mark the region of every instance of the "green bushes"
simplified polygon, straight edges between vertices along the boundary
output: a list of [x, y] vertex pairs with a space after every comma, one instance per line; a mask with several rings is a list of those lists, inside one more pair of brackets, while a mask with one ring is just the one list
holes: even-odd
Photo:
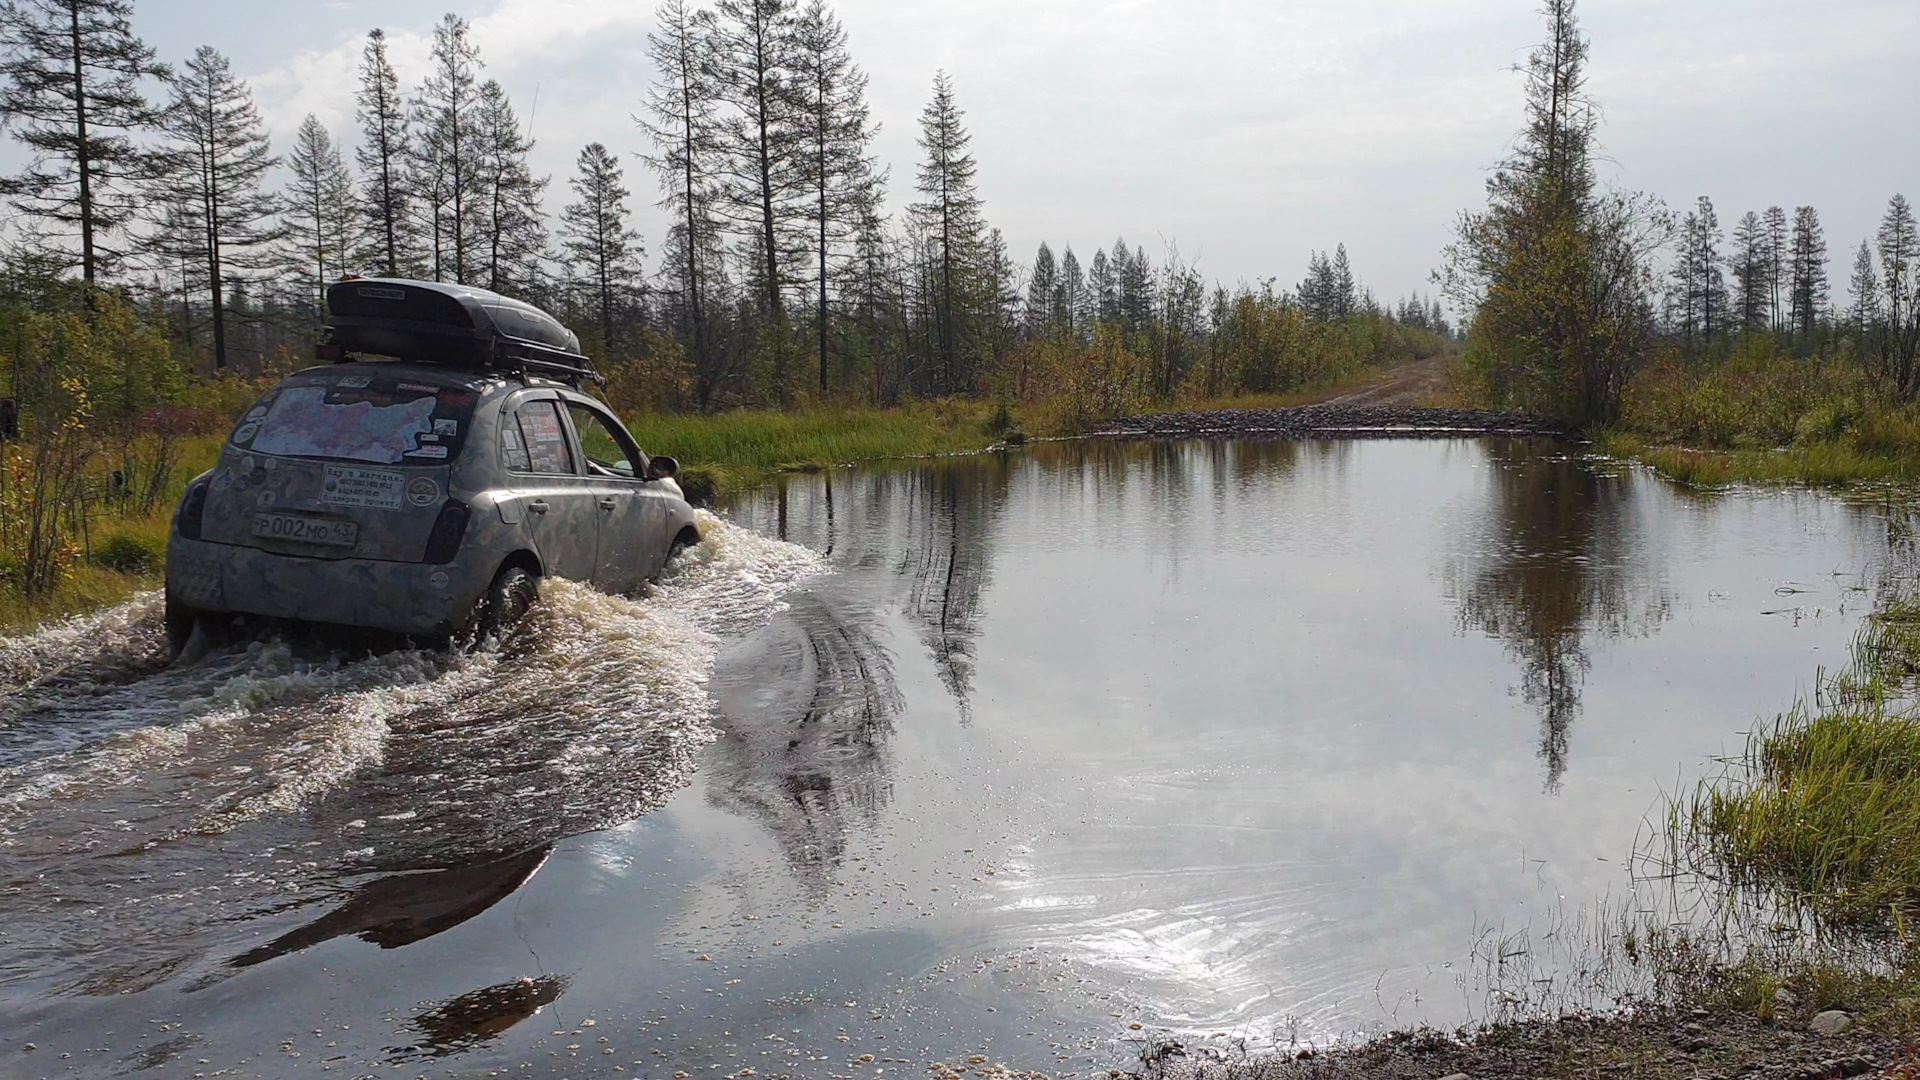
[[164, 546], [157, 547], [149, 540], [123, 533], [116, 533], [105, 539], [93, 552], [93, 561], [102, 568], [129, 574], [147, 573], [158, 569], [164, 561]]

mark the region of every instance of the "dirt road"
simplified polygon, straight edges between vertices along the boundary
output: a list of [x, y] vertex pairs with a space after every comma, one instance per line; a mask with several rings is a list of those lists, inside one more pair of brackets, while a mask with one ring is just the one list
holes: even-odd
[[1192, 438], [1407, 438], [1494, 435], [1568, 437], [1576, 434], [1555, 422], [1519, 413], [1422, 405], [1446, 390], [1444, 359], [1437, 357], [1394, 368], [1363, 384], [1333, 392], [1321, 401], [1290, 407], [1171, 412], [1121, 418], [1097, 435], [1133, 438], [1173, 437]]
[[1416, 406], [1425, 401], [1430, 401], [1446, 391], [1448, 383], [1444, 356], [1436, 356], [1390, 369], [1363, 385], [1339, 390], [1309, 404], [1351, 406]]

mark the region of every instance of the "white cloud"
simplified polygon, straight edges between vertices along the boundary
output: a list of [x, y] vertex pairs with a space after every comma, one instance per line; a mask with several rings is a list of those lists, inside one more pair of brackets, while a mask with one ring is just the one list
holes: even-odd
[[[1300, 277], [1308, 250], [1346, 241], [1364, 278], [1385, 296], [1422, 287], [1457, 212], [1479, 201], [1486, 168], [1501, 155], [1519, 119], [1519, 79], [1510, 72], [1540, 33], [1532, 0], [841, 0], [837, 7], [866, 70], [897, 205], [910, 199], [917, 118], [936, 67], [950, 70], [970, 122], [989, 216], [1023, 258], [1042, 238], [1086, 252], [1121, 235], [1156, 252], [1163, 236], [1226, 280]], [[1865, 234], [1894, 189], [1920, 196], [1920, 144], [1910, 136], [1910, 103], [1920, 99], [1920, 6], [1905, 0], [1586, 0], [1582, 17], [1594, 40], [1591, 88], [1607, 111], [1604, 141], [1620, 180], [1682, 204], [1707, 191], [1729, 221], [1745, 208], [1812, 203], [1826, 216], [1836, 253]], [[597, 139], [628, 158], [636, 202], [653, 200], [653, 182], [630, 156], [645, 148], [630, 118], [646, 89], [651, 0], [491, 0], [465, 10], [488, 66], [532, 122], [557, 206], [579, 146]], [[227, 51], [249, 77], [273, 130], [287, 134], [308, 111], [351, 141], [355, 67], [366, 28], [384, 25], [403, 80], [424, 74], [430, 32], [447, 0], [347, 0], [322, 6], [235, 0], [141, 0], [137, 22], [171, 56], [204, 39]], [[662, 224], [649, 206], [640, 224], [656, 240]]]

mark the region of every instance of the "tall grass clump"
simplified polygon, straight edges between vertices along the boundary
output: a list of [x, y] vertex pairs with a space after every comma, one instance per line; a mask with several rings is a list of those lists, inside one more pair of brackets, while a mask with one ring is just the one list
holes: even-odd
[[1905, 933], [1920, 913], [1920, 706], [1911, 695], [1920, 674], [1920, 598], [1907, 591], [1887, 599], [1863, 624], [1854, 644], [1852, 668], [1824, 684], [1814, 703], [1802, 702], [1754, 735], [1724, 776], [1706, 781], [1670, 809], [1675, 858], [1739, 890], [1758, 891], [1831, 929]]

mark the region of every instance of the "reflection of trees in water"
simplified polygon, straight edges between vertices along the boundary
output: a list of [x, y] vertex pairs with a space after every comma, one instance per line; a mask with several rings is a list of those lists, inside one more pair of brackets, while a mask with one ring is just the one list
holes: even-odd
[[841, 472], [816, 478], [788, 478], [761, 496], [735, 508], [735, 515], [754, 527], [826, 553], [834, 566], [868, 573], [832, 576], [792, 598], [786, 611], [724, 658], [713, 682], [723, 733], [711, 772], [717, 799], [762, 821], [777, 838], [797, 878], [823, 890], [830, 870], [843, 858], [851, 826], [874, 818], [891, 796], [887, 746], [904, 703], [894, 673], [895, 656], [882, 644], [891, 625], [904, 621], [933, 661], [936, 675], [964, 716], [969, 704], [983, 592], [989, 580], [993, 526], [1005, 497], [1009, 467], [1005, 458], [974, 457], [907, 470]]
[[1492, 501], [1479, 529], [1447, 571], [1447, 592], [1457, 603], [1461, 630], [1477, 630], [1502, 641], [1521, 668], [1520, 696], [1542, 715], [1540, 756], [1546, 768], [1546, 787], [1556, 791], [1567, 768], [1569, 729], [1579, 713], [1585, 676], [1590, 667], [1586, 644], [1590, 633], [1608, 637], [1651, 632], [1670, 615], [1670, 597], [1653, 585], [1640, 554], [1629, 476], [1598, 471], [1590, 464], [1522, 440], [1495, 440], [1484, 443], [1492, 465]]
[[910, 582], [905, 612], [919, 627], [940, 679], [964, 718], [969, 715], [981, 598], [990, 576], [992, 526], [1005, 498], [1007, 475], [1006, 458], [996, 457], [934, 467], [911, 475], [917, 489], [909, 494], [913, 513], [911, 543], [901, 552], [900, 576]]

